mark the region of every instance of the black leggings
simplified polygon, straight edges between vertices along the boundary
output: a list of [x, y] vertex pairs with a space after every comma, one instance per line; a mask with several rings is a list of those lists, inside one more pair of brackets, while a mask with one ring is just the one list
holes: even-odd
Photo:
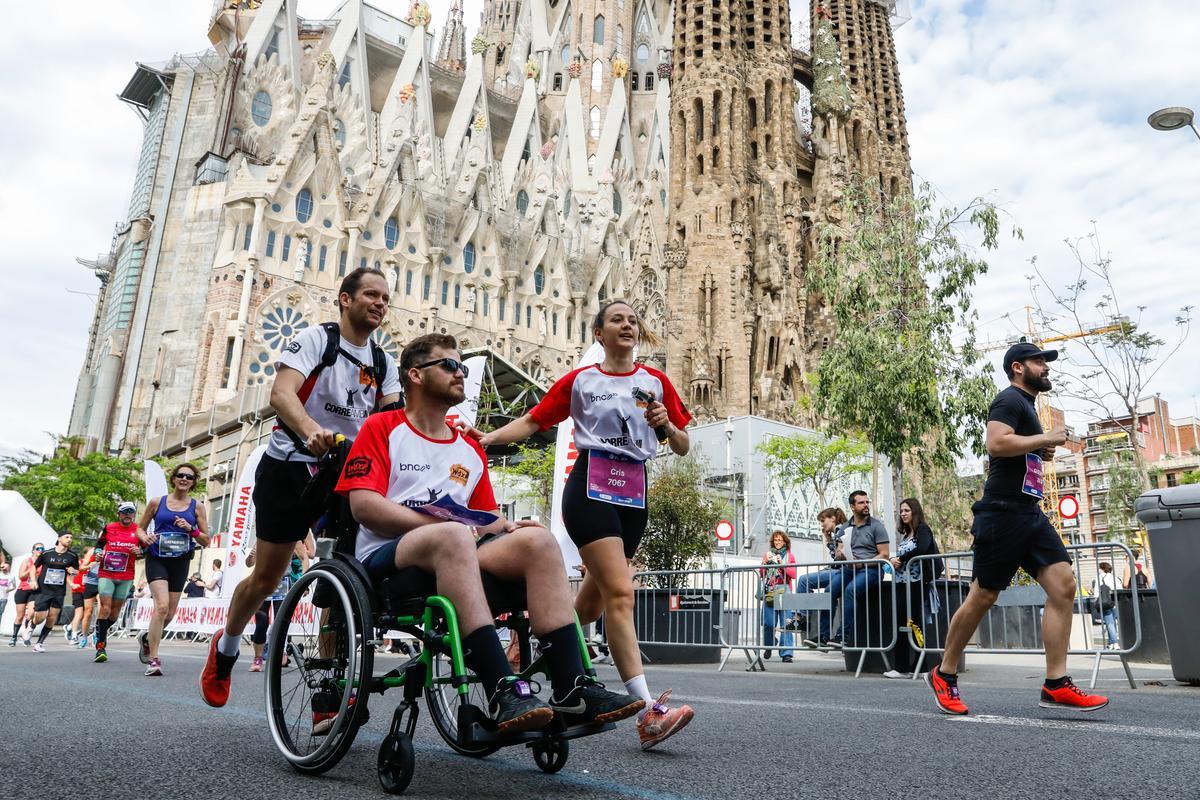
[[255, 628], [252, 637], [252, 643], [260, 645], [264, 645], [267, 640], [271, 613], [277, 614], [282, 600], [265, 600], [255, 615], [254, 619], [255, 623]]

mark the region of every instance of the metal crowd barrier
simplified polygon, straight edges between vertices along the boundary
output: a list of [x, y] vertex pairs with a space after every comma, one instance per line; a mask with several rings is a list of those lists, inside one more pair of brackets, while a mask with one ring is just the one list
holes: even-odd
[[[1131, 688], [1137, 688], [1127, 657], [1141, 645], [1142, 632], [1136, 581], [1131, 584], [1133, 638], [1128, 647], [1121, 648], [1120, 641], [1131, 641], [1122, 632], [1114, 591], [1113, 606], [1107, 615], [1100, 606], [1098, 563], [1107, 562], [1113, 566], [1114, 585], [1120, 588], [1117, 567], [1119, 561], [1133, 575], [1135, 558], [1126, 544], [1110, 542], [1066, 546], [1072, 554], [1076, 590], [1068, 655], [1094, 656], [1090, 687], [1096, 686], [1102, 657], [1118, 656]], [[907, 610], [907, 622], [901, 628], [907, 635], [907, 644], [919, 655], [912, 677], [916, 680], [929, 654], [943, 652], [949, 621], [967, 597], [972, 577], [973, 552], [959, 552], [940, 555], [919, 556], [908, 561], [921, 580], [898, 584]], [[964, 653], [1045, 654], [1041, 620], [1047, 593], [1028, 576], [1019, 573], [1013, 584], [1001, 592], [997, 601], [983, 619]], [[926, 591], [912, 591], [915, 586], [926, 586]], [[1108, 644], [1110, 639], [1118, 643], [1113, 647]], [[939, 575], [939, 563], [945, 568]]]

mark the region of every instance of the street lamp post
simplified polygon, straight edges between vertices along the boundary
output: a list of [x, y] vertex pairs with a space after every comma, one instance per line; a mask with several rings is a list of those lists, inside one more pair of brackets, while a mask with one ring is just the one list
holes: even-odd
[[1185, 126], [1190, 128], [1200, 140], [1200, 132], [1194, 124], [1194, 113], [1191, 108], [1181, 107], [1168, 107], [1157, 110], [1148, 116], [1147, 123], [1156, 130], [1167, 131], [1176, 130]]

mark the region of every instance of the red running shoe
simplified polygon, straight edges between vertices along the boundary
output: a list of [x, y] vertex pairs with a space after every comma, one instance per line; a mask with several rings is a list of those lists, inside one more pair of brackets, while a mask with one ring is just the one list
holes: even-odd
[[968, 715], [968, 708], [961, 700], [957, 683], [948, 681], [936, 666], [925, 674], [925, 681], [933, 693], [935, 702], [941, 712], [950, 715]]
[[1107, 697], [1088, 693], [1076, 686], [1068, 675], [1066, 676], [1064, 685], [1056, 689], [1051, 689], [1043, 684], [1041, 691], [1039, 707], [1049, 709], [1065, 709], [1086, 712], [1096, 711], [1108, 705], [1109, 701]]
[[205, 703], [213, 707], [222, 707], [228, 702], [231, 686], [231, 673], [233, 664], [238, 656], [224, 656], [217, 650], [217, 645], [221, 638], [222, 634], [219, 630], [211, 639], [207, 660], [199, 678], [199, 685], [202, 697]]

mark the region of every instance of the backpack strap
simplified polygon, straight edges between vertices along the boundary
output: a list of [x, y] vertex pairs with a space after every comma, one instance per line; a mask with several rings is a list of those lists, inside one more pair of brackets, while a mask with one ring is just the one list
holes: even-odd
[[[299, 388], [297, 395], [302, 404], [307, 400], [314, 388], [319, 375], [328, 367], [336, 363], [340, 349], [340, 330], [338, 322], [326, 322], [319, 325], [326, 332], [326, 343], [320, 360]], [[311, 455], [304, 442], [299, 436], [284, 423], [282, 419], [277, 417], [276, 421], [278, 428], [284, 432], [293, 443], [298, 451], [307, 455]]]

